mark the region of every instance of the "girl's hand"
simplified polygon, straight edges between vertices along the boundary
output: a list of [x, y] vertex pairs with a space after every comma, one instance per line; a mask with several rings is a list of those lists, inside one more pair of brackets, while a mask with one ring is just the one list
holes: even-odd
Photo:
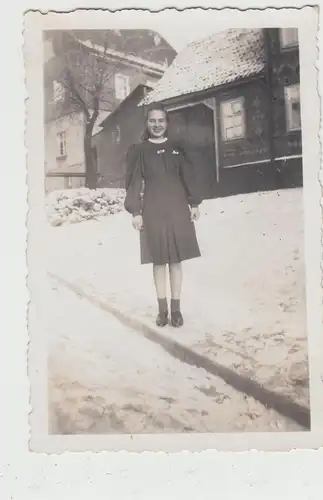
[[191, 220], [193, 221], [197, 221], [199, 219], [200, 215], [199, 207], [197, 206], [195, 207], [191, 207]]
[[132, 219], [132, 224], [135, 230], [141, 230], [143, 227], [143, 219], [141, 215], [134, 215]]

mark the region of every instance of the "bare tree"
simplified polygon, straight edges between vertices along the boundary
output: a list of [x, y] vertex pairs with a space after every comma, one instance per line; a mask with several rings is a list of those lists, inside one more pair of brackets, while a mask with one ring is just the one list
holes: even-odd
[[83, 142], [84, 146], [85, 168], [86, 186], [92, 189], [96, 187], [97, 181], [96, 163], [92, 148], [92, 138], [94, 126], [99, 116], [100, 111], [110, 111], [113, 103], [112, 92], [113, 85], [109, 82], [119, 70], [118, 63], [113, 61], [107, 57], [108, 45], [107, 37], [103, 36], [100, 45], [92, 48], [86, 44], [79, 41], [70, 35], [71, 42], [69, 47], [58, 57], [56, 57], [54, 63], [51, 68], [53, 77], [65, 90], [65, 104], [71, 114], [82, 112], [85, 118], [85, 128]]
[[[86, 186], [92, 189], [96, 187], [97, 183], [96, 161], [93, 153], [92, 144], [93, 129], [101, 111], [110, 111], [114, 101], [112, 93], [113, 86], [111, 80], [123, 65], [116, 60], [112, 60], [109, 52], [108, 35], [103, 32], [97, 45], [92, 45], [78, 39], [70, 32], [68, 37], [69, 41], [68, 47], [64, 46], [59, 57], [54, 58], [53, 65], [51, 66], [52, 76], [65, 90], [65, 102], [69, 112], [74, 113], [82, 112], [85, 117], [84, 150], [85, 164]], [[127, 50], [128, 55], [132, 54]]]

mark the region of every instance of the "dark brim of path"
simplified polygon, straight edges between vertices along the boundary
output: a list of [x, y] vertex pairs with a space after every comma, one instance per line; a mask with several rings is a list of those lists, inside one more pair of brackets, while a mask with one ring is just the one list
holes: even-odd
[[49, 273], [50, 276], [79, 296], [87, 300], [94, 305], [111, 314], [126, 326], [132, 328], [139, 334], [143, 335], [149, 340], [158, 344], [170, 355], [187, 364], [202, 368], [211, 374], [219, 377], [232, 387], [240, 392], [252, 397], [256, 400], [263, 404], [266, 408], [275, 410], [281, 415], [292, 420], [304, 428], [304, 430], [309, 430], [311, 425], [309, 408], [295, 402], [289, 397], [277, 393], [266, 388], [257, 382], [230, 369], [198, 353], [177, 341], [172, 338], [168, 337], [152, 325], [148, 325], [139, 319], [131, 316], [115, 307], [83, 290], [81, 287], [70, 282], [53, 273]]

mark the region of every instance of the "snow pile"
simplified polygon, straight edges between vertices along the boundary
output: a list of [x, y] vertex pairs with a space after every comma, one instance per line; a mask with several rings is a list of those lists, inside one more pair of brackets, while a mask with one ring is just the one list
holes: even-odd
[[82, 188], [78, 189], [71, 189], [51, 192], [46, 199], [46, 206], [47, 214], [50, 224], [54, 226], [59, 226], [66, 223], [76, 223], [91, 219], [96, 219], [100, 217], [117, 213], [124, 209], [125, 190], [121, 189], [116, 189], [106, 188], [91, 190], [87, 188]]

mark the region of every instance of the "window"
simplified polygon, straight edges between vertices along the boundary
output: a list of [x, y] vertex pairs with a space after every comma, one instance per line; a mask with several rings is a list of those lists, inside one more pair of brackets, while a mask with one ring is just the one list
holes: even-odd
[[56, 102], [63, 101], [65, 98], [65, 89], [63, 85], [59, 82], [55, 80], [53, 82], [53, 98], [54, 102]]
[[245, 135], [245, 119], [244, 102], [244, 98], [240, 98], [232, 100], [221, 102], [221, 112], [222, 134], [222, 140], [227, 141], [243, 138]]
[[117, 99], [122, 100], [126, 98], [129, 94], [130, 93], [129, 82], [129, 77], [120, 73], [119, 73], [115, 75], [115, 94]]
[[300, 99], [300, 86], [299, 84], [293, 85], [285, 87], [285, 100], [286, 122], [286, 126], [288, 131], [293, 131], [301, 129], [301, 122]]
[[296, 28], [283, 28], [285, 29], [280, 29], [280, 43], [282, 48], [286, 48], [299, 46], [298, 45], [298, 29]]
[[64, 131], [57, 134], [58, 148], [58, 157], [62, 157], [67, 155], [66, 140], [66, 135]]

